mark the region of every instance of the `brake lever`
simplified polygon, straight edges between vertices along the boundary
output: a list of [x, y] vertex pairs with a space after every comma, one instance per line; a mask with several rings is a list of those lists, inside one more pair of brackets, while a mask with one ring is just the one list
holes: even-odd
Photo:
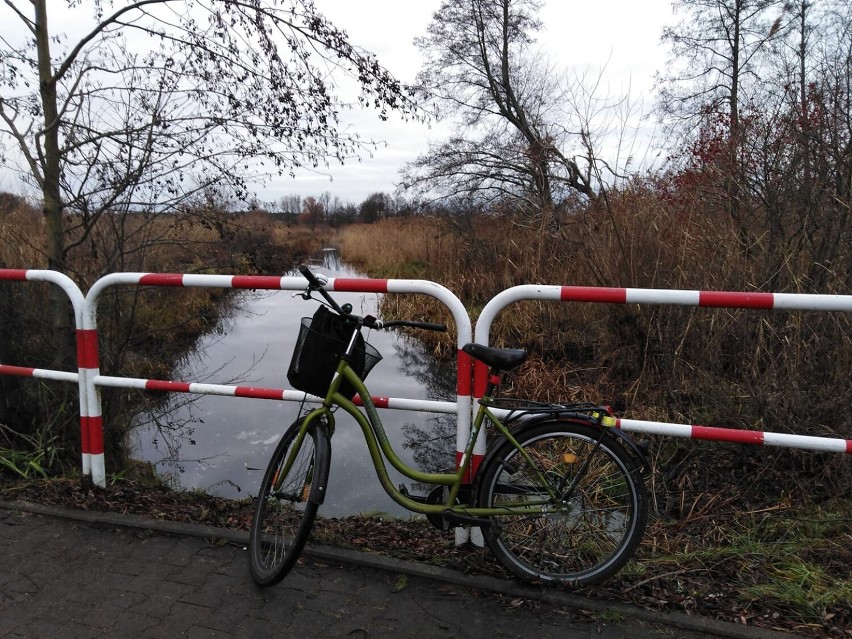
[[306, 290], [298, 294], [305, 300], [310, 300], [314, 299], [312, 295], [313, 291], [322, 291], [328, 282], [328, 278], [326, 276], [319, 274], [313, 274], [315, 282], [310, 282]]

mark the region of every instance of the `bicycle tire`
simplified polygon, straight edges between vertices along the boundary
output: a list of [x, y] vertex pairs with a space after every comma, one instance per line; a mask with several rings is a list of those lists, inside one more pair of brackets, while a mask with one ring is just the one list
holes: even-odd
[[[302, 441], [298, 441], [303, 419], [299, 419], [290, 426], [277, 445], [263, 477], [255, 504], [250, 534], [250, 572], [255, 583], [262, 586], [274, 585], [282, 580], [295, 564], [309, 536], [318, 508], [324, 497], [329, 473], [330, 447], [326, 431], [319, 420], [310, 425]], [[296, 455], [292, 464], [277, 488], [273, 486], [292, 452]], [[299, 449], [293, 450], [297, 444]]]
[[[633, 555], [643, 536], [647, 520], [648, 500], [639, 462], [606, 432], [597, 450], [595, 445], [602, 432], [591, 425], [563, 420], [554, 420], [520, 429], [513, 437], [536, 463], [538, 472], [525, 462], [518, 449], [508, 441], [501, 443], [485, 460], [477, 489], [478, 505], [482, 507], [505, 506], [522, 506], [524, 501], [537, 500], [551, 501], [549, 513], [499, 515], [490, 518], [491, 524], [483, 530], [487, 545], [499, 561], [516, 576], [529, 581], [584, 586], [596, 584], [617, 572]], [[552, 487], [564, 481], [568, 487], [576, 478], [578, 471], [583, 471], [571, 493], [563, 496], [560, 507], [552, 508], [554, 502], [539, 478], [545, 478]]]

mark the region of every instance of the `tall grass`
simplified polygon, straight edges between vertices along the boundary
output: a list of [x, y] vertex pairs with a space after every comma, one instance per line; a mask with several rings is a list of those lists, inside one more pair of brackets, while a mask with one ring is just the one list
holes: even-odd
[[[638, 418], [852, 438], [852, 419], [844, 409], [852, 370], [852, 334], [849, 314], [653, 306], [535, 302], [516, 303], [501, 313], [492, 330], [491, 343], [529, 348], [533, 356], [514, 378], [518, 391], [539, 398], [608, 400], [621, 414]], [[682, 206], [673, 207], [651, 189], [638, 187], [611, 195], [610, 206], [565, 217], [560, 228], [541, 230], [509, 217], [488, 216], [393, 219], [345, 228], [340, 242], [344, 259], [360, 264], [371, 276], [428, 278], [446, 286], [466, 304], [474, 320], [485, 302], [502, 290], [520, 284], [537, 284], [758, 291], [766, 289], [759, 276], [763, 265], [741, 249], [735, 228], [723, 219], [708, 219], [706, 212]], [[835, 488], [852, 475], [840, 457], [804, 456], [800, 463]], [[385, 313], [441, 314], [441, 309], [424, 299], [401, 301], [389, 296]], [[784, 291], [811, 292], [791, 259]], [[831, 280], [825, 293], [849, 293], [841, 277]], [[452, 355], [452, 336], [439, 351]]]
[[[623, 417], [852, 438], [852, 419], [846, 409], [852, 375], [852, 325], [850, 314], [527, 301], [505, 308], [492, 328], [490, 341], [497, 345], [526, 347], [532, 356], [511, 378], [513, 394], [541, 399], [607, 401]], [[653, 599], [657, 593], [681, 593], [684, 598], [714, 597], [713, 579], [736, 585], [738, 602], [748, 601], [759, 616], [798, 619], [807, 630], [848, 625], [850, 604], [849, 551], [852, 535], [848, 486], [852, 478], [849, 456], [652, 437], [648, 483], [656, 512], [637, 560], [627, 569], [638, 571], [631, 587]], [[483, 305], [500, 291], [518, 284], [537, 284], [746, 291], [768, 291], [769, 282], [780, 287], [773, 292], [852, 293], [842, 265], [850, 260], [848, 240], [837, 267], [817, 290], [806, 275], [813, 265], [805, 254], [787, 254], [781, 264], [769, 269], [759, 240], [744, 251], [738, 229], [697, 200], [675, 205], [650, 188], [639, 185], [610, 195], [609, 206], [563, 217], [559, 228], [540, 229], [511, 216], [394, 219], [344, 229], [340, 245], [344, 260], [357, 262], [370, 276], [427, 278], [448, 287], [465, 303], [474, 321]], [[394, 315], [444, 317], [440, 306], [421, 296], [386, 296], [383, 312]], [[451, 358], [455, 352], [454, 335], [434, 350]], [[749, 233], [760, 239], [759, 227]]]
[[[90, 234], [82, 237], [73, 231], [74, 219], [68, 219], [68, 274], [84, 290], [105, 273], [124, 271], [192, 273], [281, 274], [320, 247], [320, 240], [310, 229], [280, 224], [264, 213], [230, 214], [203, 207], [180, 214], [162, 215], [143, 213], [104, 215]], [[99, 303], [100, 368], [106, 374], [132, 377], [168, 379], [175, 365], [193, 346], [198, 337], [215, 328], [230, 299], [226, 291], [216, 288], [111, 288]], [[75, 466], [79, 457], [79, 432], [76, 387], [52, 383], [49, 388], [36, 380], [0, 376], [0, 390], [7, 401], [0, 403], [0, 448], [41, 454], [48, 449], [57, 465], [67, 459]], [[0, 363], [53, 368], [52, 319], [45, 315], [43, 305], [49, 284], [4, 282], [0, 303]], [[0, 268], [46, 268], [44, 223], [40, 210], [22, 198], [0, 192]], [[120, 467], [124, 457], [123, 435], [139, 408], [140, 395], [114, 389], [104, 389], [107, 461]]]

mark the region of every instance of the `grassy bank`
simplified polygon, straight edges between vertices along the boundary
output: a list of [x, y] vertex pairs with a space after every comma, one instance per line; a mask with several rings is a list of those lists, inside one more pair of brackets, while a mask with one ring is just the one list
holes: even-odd
[[[852, 332], [848, 315], [840, 314], [526, 302], [512, 306], [499, 316], [491, 335], [492, 344], [529, 348], [532, 358], [513, 378], [514, 394], [544, 399], [607, 401], [624, 417], [847, 438], [852, 437], [852, 422], [844, 409], [852, 370]], [[702, 600], [717, 602], [720, 608], [743, 606], [743, 623], [759, 617], [789, 628], [792, 621], [811, 632], [851, 633], [852, 502], [847, 491], [852, 474], [848, 456], [651, 437], [652, 468], [649, 477], [655, 515], [637, 560], [619, 579], [623, 588], [669, 605], [673, 597], [686, 609]], [[544, 233], [498, 217], [396, 219], [344, 229], [340, 245], [344, 260], [356, 263], [371, 276], [430, 279], [448, 287], [466, 304], [474, 320], [486, 301], [505, 288], [528, 283], [682, 289], [759, 290], [755, 266], [739, 251], [736, 238], [718, 226], [703, 230], [691, 221], [670, 218], [665, 208], [640, 199], [592, 222], [598, 226], [593, 234], [586, 227]], [[443, 311], [423, 297], [388, 296], [385, 314], [439, 316]], [[435, 351], [452, 357], [455, 337], [449, 336]], [[837, 280], [826, 292], [848, 293]], [[796, 289], [792, 275], [787, 292], [815, 292]]]
[[[621, 413], [638, 413], [671, 421], [745, 427], [852, 438], [852, 418], [840, 410], [839, 398], [848, 397], [848, 382], [852, 367], [852, 323], [848, 314], [603, 304], [565, 304], [529, 301], [512, 305], [499, 315], [492, 330], [491, 343], [530, 348], [533, 360], [521, 373], [523, 393], [545, 396], [550, 388], [558, 397], [593, 396], [612, 401]], [[736, 248], [736, 239], [713, 227], [700, 235], [696, 226], [666, 218], [664, 210], [634, 203], [637, 208], [621, 211], [621, 218], [597, 220], [599, 230], [591, 236], [584, 225], [547, 235], [506, 218], [480, 217], [459, 219], [415, 218], [386, 220], [373, 225], [357, 225], [344, 228], [340, 244], [345, 260], [356, 263], [372, 276], [431, 279], [451, 289], [467, 307], [474, 321], [483, 305], [501, 290], [520, 284], [539, 284], [762, 291], [752, 264]], [[425, 298], [407, 302], [414, 313], [442, 313]], [[824, 293], [848, 293], [839, 277]], [[390, 312], [399, 301], [388, 299]]]

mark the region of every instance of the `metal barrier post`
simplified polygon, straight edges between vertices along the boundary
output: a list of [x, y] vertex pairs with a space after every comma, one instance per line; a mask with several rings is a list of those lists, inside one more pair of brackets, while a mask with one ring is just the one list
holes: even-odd
[[[209, 275], [141, 273], [114, 273], [101, 278], [93, 284], [84, 300], [82, 324], [86, 340], [84, 349], [88, 384], [87, 389], [91, 430], [97, 431], [91, 438], [102, 442], [101, 402], [96, 386], [105, 386], [165, 391], [292, 401], [323, 401], [299, 391], [291, 390], [232, 386], [175, 381], [128, 378], [100, 375], [96, 333], [97, 303], [100, 295], [106, 288], [120, 285], [225, 288], [304, 291], [307, 283], [303, 277]], [[461, 346], [470, 341], [472, 336], [471, 322], [465, 308], [455, 295], [439, 284], [423, 280], [401, 280], [354, 278], [328, 278], [327, 289], [331, 291], [387, 294], [392, 293], [417, 293], [429, 295], [444, 303], [452, 314], [457, 326], [457, 363], [458, 377], [456, 402], [446, 402], [384, 397], [371, 398], [378, 408], [456, 413], [458, 422], [457, 431], [457, 451], [463, 451], [470, 434], [471, 412], [470, 381], [472, 372], [470, 358], [461, 351]], [[103, 451], [101, 442], [100, 457], [93, 457], [93, 466], [98, 474], [103, 472]]]
[[87, 373], [88, 361], [84, 355], [85, 349], [80, 347], [88, 341], [88, 337], [82, 329], [82, 320], [84, 297], [78, 286], [67, 276], [57, 271], [33, 269], [0, 269], [0, 281], [43, 281], [57, 285], [65, 292], [71, 302], [74, 314], [76, 335], [78, 372], [74, 373], [47, 369], [21, 367], [0, 364], [0, 373], [69, 382], [74, 382], [78, 384], [81, 439], [81, 460], [83, 476], [92, 474], [92, 454], [103, 453], [102, 442], [92, 438], [93, 433], [88, 410], [89, 403]]

